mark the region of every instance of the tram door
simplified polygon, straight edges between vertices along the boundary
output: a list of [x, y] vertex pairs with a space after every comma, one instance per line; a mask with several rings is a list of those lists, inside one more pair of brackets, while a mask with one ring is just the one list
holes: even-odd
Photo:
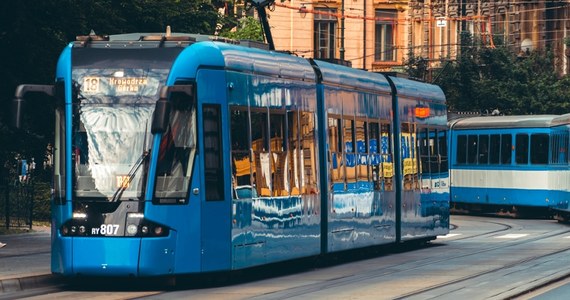
[[230, 231], [229, 198], [226, 194], [226, 189], [224, 169], [227, 169], [225, 165], [224, 153], [228, 153], [230, 149], [225, 149], [223, 145], [222, 122], [222, 112], [220, 104], [204, 104], [201, 109], [202, 121], [199, 127], [200, 132], [199, 136], [200, 152], [199, 160], [201, 165], [200, 170], [202, 181], [202, 191], [198, 191], [202, 202], [201, 213], [201, 239], [202, 271], [213, 271], [227, 269], [230, 264]]
[[201, 270], [205, 272], [210, 271], [227, 270], [231, 263], [231, 202], [231, 198], [229, 190], [229, 185], [231, 172], [224, 170], [230, 170], [229, 155], [230, 150], [228, 143], [225, 143], [227, 134], [223, 121], [228, 119], [228, 112], [222, 104], [227, 97], [225, 89], [220, 89], [219, 84], [225, 81], [225, 73], [217, 70], [201, 70], [197, 79], [197, 91], [198, 115], [197, 120], [198, 150], [196, 174], [200, 177], [200, 188], [197, 192], [193, 190], [189, 193], [199, 196], [200, 202], [200, 240], [201, 245], [200, 252]]

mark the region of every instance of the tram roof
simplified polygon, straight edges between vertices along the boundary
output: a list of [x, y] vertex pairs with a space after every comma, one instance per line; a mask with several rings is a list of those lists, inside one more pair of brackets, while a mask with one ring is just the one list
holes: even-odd
[[319, 60], [315, 60], [315, 62], [318, 66], [322, 74], [323, 82], [324, 84], [347, 85], [353, 88], [365, 89], [369, 90], [382, 91], [386, 93], [390, 93], [391, 89], [388, 81], [384, 75], [380, 74], [352, 68]]
[[435, 101], [443, 103], [446, 101], [445, 95], [440, 87], [436, 85], [403, 78], [390, 76], [391, 80], [393, 81], [397, 91], [398, 97], [407, 97], [415, 99]]
[[551, 126], [553, 119], [560, 117], [557, 115], [518, 115], [514, 116], [490, 116], [476, 117], [462, 118], [451, 121], [449, 124], [450, 129], [476, 129], [480, 128], [484, 129], [501, 128], [542, 128]]
[[169, 76], [193, 78], [200, 67], [219, 68], [235, 71], [247, 74], [248, 73], [271, 76], [277, 76], [280, 78], [292, 78], [309, 82], [315, 82], [315, 75], [312, 67], [306, 59], [283, 53], [263, 50], [259, 48], [251, 48], [238, 45], [214, 41], [204, 41], [195, 43], [183, 50], [174, 63]]
[[570, 112], [569, 114], [565, 114], [557, 117], [552, 120], [552, 126], [569, 125], [570, 125]]

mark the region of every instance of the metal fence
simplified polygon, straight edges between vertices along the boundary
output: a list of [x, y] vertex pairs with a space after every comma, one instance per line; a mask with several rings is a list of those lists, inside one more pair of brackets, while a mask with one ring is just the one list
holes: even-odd
[[0, 185], [0, 225], [7, 229], [14, 228], [27, 228], [32, 229], [32, 223], [34, 216], [35, 183], [24, 183], [16, 182], [11, 184]]

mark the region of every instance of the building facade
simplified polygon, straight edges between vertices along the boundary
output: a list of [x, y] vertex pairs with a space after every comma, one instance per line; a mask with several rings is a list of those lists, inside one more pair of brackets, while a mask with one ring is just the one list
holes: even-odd
[[277, 0], [268, 12], [272, 33], [277, 50], [288, 51], [300, 56], [350, 62], [352, 67], [375, 71], [402, 72], [406, 61], [412, 57], [424, 59], [427, 63], [428, 71], [432, 72], [442, 67], [445, 62], [456, 59], [461, 50], [461, 32], [469, 32], [478, 47], [494, 47], [499, 43], [508, 46], [513, 52], [523, 56], [532, 51], [552, 51], [556, 58], [555, 65], [560, 74], [568, 74], [569, 62], [566, 49], [570, 49], [570, 0], [552, 1], [542, 0], [385, 0]]

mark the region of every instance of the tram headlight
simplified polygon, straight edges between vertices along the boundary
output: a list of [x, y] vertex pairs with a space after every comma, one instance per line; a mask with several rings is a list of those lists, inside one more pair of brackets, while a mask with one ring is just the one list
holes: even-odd
[[147, 226], [142, 226], [141, 230], [142, 234], [146, 234], [144, 235], [148, 234], [149, 230]]
[[70, 230], [71, 234], [75, 234], [77, 232], [77, 228], [74, 224], [73, 226], [71, 226]]
[[86, 230], [85, 226], [81, 225], [83, 226], [79, 226], [79, 232], [80, 234], [84, 234], [86, 231]]
[[158, 226], [154, 228], [154, 234], [158, 236], [159, 236], [163, 234], [163, 228], [160, 226]]
[[136, 235], [138, 231], [138, 226], [133, 224], [131, 224], [127, 226], [127, 233], [130, 235]]

